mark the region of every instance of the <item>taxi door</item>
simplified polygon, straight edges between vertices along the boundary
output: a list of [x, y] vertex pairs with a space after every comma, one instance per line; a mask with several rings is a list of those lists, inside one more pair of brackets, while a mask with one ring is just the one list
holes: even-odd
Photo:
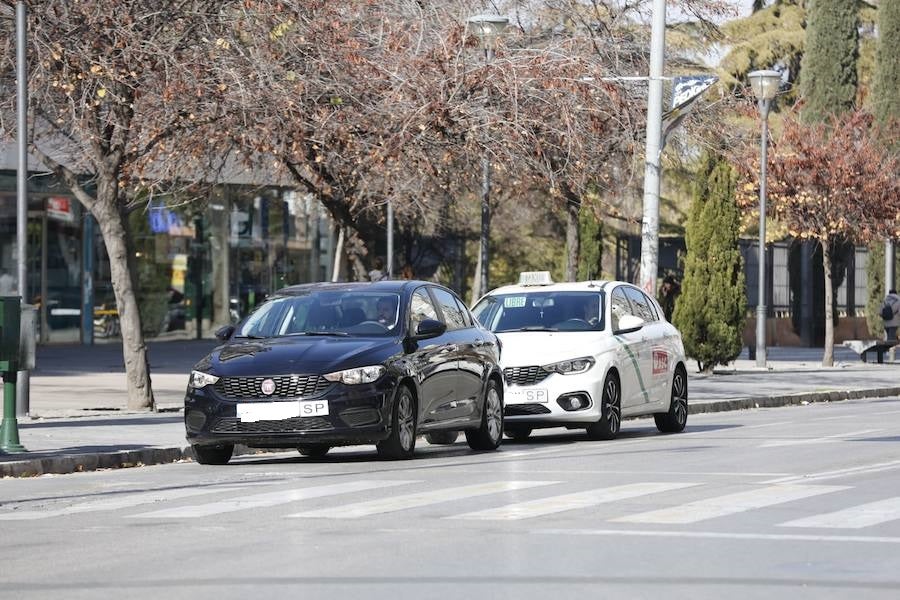
[[645, 347], [646, 343], [641, 330], [629, 332], [619, 332], [619, 320], [622, 316], [635, 314], [625, 291], [627, 287], [621, 286], [614, 289], [610, 295], [610, 323], [614, 338], [618, 345], [616, 362], [619, 366], [619, 374], [621, 386], [621, 406], [623, 410], [642, 405], [647, 394], [644, 382], [645, 363], [647, 360]]

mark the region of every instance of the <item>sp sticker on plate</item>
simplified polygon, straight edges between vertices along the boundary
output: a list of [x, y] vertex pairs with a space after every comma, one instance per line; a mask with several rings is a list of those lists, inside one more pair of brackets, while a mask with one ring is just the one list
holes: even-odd
[[652, 367], [652, 371], [653, 375], [667, 373], [668, 369], [668, 353], [662, 350], [653, 350], [652, 355], [653, 364]]

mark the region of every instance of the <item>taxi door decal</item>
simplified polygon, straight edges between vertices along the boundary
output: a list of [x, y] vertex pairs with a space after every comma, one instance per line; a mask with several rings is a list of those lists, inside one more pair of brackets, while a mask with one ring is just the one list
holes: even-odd
[[653, 349], [652, 354], [652, 373], [654, 376], [668, 373], [668, 354], [665, 350], [657, 349]]
[[645, 387], [640, 369], [636, 359], [631, 349], [625, 341], [619, 336], [613, 336], [622, 346], [624, 348], [628, 355], [637, 375], [638, 382], [640, 386], [645, 402], [649, 402], [649, 395]]

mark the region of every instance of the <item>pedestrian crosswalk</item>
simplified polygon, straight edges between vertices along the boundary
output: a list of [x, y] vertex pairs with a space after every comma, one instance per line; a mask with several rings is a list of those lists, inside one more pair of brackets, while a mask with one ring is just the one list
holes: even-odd
[[[271, 484], [265, 491], [240, 483], [207, 487], [179, 487], [135, 491], [117, 490], [114, 495], [86, 497], [63, 506], [24, 502], [0, 504], [0, 521], [56, 519], [106, 511], [116, 518], [151, 520], [181, 520], [232, 514], [255, 515], [261, 510], [274, 510], [277, 517], [313, 521], [356, 520], [408, 513], [419, 519], [437, 519], [441, 522], [544, 522], [548, 519], [586, 519], [595, 524], [599, 522], [636, 526], [684, 526], [787, 506], [792, 518], [785, 521], [784, 512], [774, 511], [766, 525], [788, 528], [803, 536], [807, 533], [797, 529], [860, 530], [900, 521], [900, 496], [874, 499], [867, 495], [866, 503], [855, 503], [849, 486], [789, 483], [733, 484], [725, 494], [719, 485], [694, 481], [652, 481], [601, 486], [560, 480], [531, 480], [524, 477], [456, 485], [419, 479], [354, 479], [339, 477], [326, 481], [316, 480]], [[828, 509], [809, 510], [809, 500], [820, 496], [827, 499], [814, 504]]]

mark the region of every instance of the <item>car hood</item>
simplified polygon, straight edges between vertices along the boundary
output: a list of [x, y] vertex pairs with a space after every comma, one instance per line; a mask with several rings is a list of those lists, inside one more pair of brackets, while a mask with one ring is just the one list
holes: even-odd
[[394, 338], [318, 337], [292, 337], [261, 340], [237, 340], [216, 348], [193, 368], [219, 376], [241, 376], [326, 373], [344, 369], [383, 363], [392, 355], [401, 350], [400, 342]]
[[595, 356], [611, 348], [612, 339], [607, 332], [530, 332], [509, 332], [496, 334], [502, 343], [501, 367], [541, 365], [587, 356]]

